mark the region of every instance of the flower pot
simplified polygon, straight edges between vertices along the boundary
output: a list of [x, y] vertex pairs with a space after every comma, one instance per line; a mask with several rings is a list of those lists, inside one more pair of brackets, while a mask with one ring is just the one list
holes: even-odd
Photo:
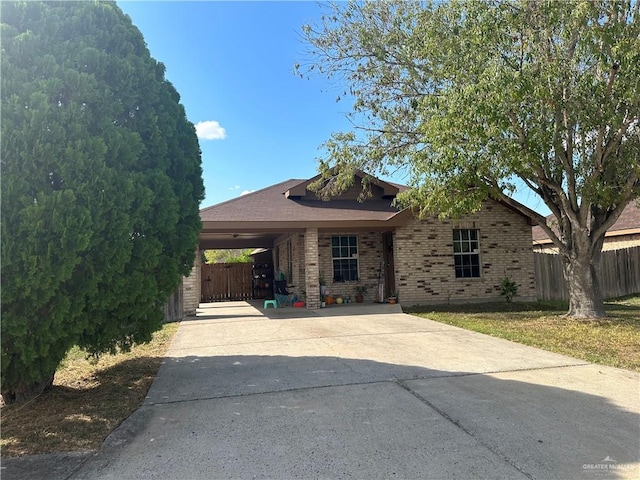
[[343, 299], [343, 298], [339, 296], [339, 297], [336, 298], [336, 304], [342, 304], [344, 300]]
[[389, 300], [389, 304], [395, 304], [396, 302], [396, 298], [390, 297]]
[[359, 303], [363, 303], [364, 299], [365, 298], [361, 295], [356, 295], [355, 298], [356, 302]]

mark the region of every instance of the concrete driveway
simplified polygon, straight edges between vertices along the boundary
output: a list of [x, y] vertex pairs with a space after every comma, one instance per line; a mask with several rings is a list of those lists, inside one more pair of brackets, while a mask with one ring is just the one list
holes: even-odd
[[397, 305], [337, 306], [315, 312], [292, 308], [264, 311], [258, 303], [234, 302], [201, 305], [197, 318], [182, 322], [144, 405], [111, 435], [101, 451], [88, 459], [72, 479], [250, 479], [334, 478], [376, 479], [561, 478], [565, 479], [640, 478], [640, 374], [597, 365], [403, 314]]

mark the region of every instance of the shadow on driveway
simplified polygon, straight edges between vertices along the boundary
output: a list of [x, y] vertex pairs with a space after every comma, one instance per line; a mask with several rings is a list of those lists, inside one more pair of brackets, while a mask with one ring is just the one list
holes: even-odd
[[71, 476], [57, 477], [49, 459], [19, 471], [20, 463], [3, 461], [3, 478], [146, 479], [310, 478], [363, 479], [485, 478], [562, 479], [640, 478], [640, 374], [598, 365], [400, 313], [400, 307], [381, 304], [339, 306], [315, 311], [293, 308], [263, 310], [253, 301], [202, 305], [198, 317], [182, 322], [143, 406], [108, 437], [99, 453], [92, 456]]
[[[433, 370], [426, 368], [328, 356], [237, 356], [168, 358], [162, 375], [152, 388], [146, 403], [109, 438], [102, 450], [71, 478], [368, 478], [638, 478], [639, 414], [631, 409], [637, 397], [628, 399], [631, 405], [616, 405], [596, 393], [617, 381], [617, 388], [631, 388], [638, 379], [630, 372], [614, 370], [622, 376], [611, 378], [590, 364], [529, 371], [474, 374]], [[574, 390], [572, 382], [576, 375], [584, 376], [579, 383], [589, 382], [588, 393]]]

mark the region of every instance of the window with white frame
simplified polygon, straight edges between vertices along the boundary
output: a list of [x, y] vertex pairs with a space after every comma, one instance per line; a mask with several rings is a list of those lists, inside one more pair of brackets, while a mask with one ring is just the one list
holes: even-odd
[[480, 277], [479, 239], [479, 234], [477, 229], [453, 229], [453, 246], [454, 254], [455, 274], [456, 278], [476, 278]]
[[358, 281], [359, 275], [357, 236], [332, 236], [332, 243], [333, 282]]

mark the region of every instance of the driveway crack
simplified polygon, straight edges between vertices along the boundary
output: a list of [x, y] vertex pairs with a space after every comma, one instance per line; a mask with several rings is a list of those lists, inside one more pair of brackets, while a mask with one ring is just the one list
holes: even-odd
[[406, 380], [396, 380], [394, 383], [409, 393], [421, 402], [436, 412], [445, 419], [467, 435], [474, 439], [492, 453], [527, 477], [533, 480], [536, 478], [526, 471], [519, 465], [513, 461], [508, 457], [495, 449], [472, 431], [468, 429], [458, 421], [444, 411], [412, 389], [406, 384]]

